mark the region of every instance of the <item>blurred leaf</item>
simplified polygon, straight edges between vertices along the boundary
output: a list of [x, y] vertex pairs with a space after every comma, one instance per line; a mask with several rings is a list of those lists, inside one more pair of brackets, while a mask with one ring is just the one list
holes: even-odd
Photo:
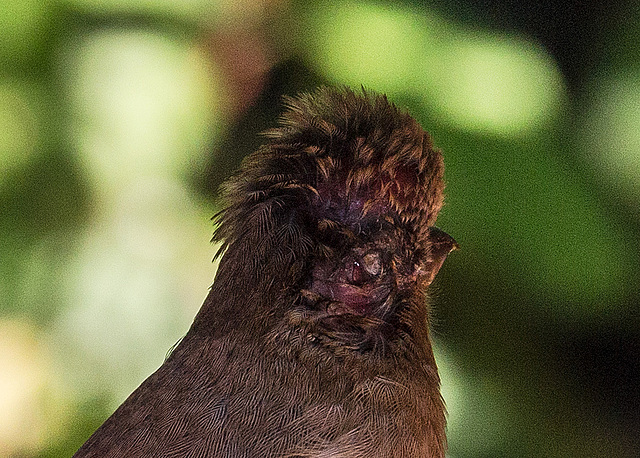
[[604, 178], [603, 186], [609, 191], [614, 190], [617, 197], [633, 208], [634, 214], [640, 207], [640, 74], [625, 73], [592, 82], [592, 88], [589, 103], [585, 110], [578, 133], [582, 155], [595, 173], [598, 178]]
[[20, 172], [5, 178], [4, 186], [0, 192], [0, 212], [3, 216], [0, 220], [0, 233], [12, 234], [23, 240], [36, 239], [44, 235], [75, 227], [83, 220], [88, 209], [88, 193], [87, 184], [77, 166], [65, 152], [58, 150], [45, 153]]
[[3, 0], [0, 10], [0, 62], [8, 62], [12, 67], [36, 54], [45, 39], [52, 13], [52, 2], [48, 0]]
[[506, 141], [451, 132], [441, 132], [435, 135], [438, 144], [443, 147], [447, 166], [447, 204], [438, 223], [457, 238], [463, 249], [476, 250], [478, 258], [486, 260], [487, 265], [475, 266], [483, 271], [505, 276], [505, 280], [521, 282], [531, 292], [547, 299], [548, 306], [561, 316], [573, 315], [593, 318], [616, 313], [621, 301], [629, 291], [622, 285], [630, 285], [628, 274], [634, 270], [635, 260], [625, 247], [626, 234], [608, 220], [598, 202], [584, 186], [575, 171], [560, 163], [557, 140], [550, 138], [530, 138], [526, 141]]

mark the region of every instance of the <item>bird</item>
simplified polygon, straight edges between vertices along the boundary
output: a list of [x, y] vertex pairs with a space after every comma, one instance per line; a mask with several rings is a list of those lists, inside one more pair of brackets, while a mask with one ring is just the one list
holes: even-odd
[[249, 457], [324, 458], [409, 457], [444, 458], [446, 451], [446, 414], [431, 337], [431, 309], [428, 288], [449, 253], [459, 246], [452, 237], [434, 225], [444, 200], [444, 158], [420, 123], [384, 95], [371, 90], [324, 86], [283, 99], [285, 107], [277, 126], [264, 132], [264, 144], [245, 158], [239, 170], [222, 187], [224, 209], [217, 214], [213, 240], [220, 243], [218, 268], [209, 293], [188, 331], [157, 370], [144, 381], [77, 451], [74, 457]]

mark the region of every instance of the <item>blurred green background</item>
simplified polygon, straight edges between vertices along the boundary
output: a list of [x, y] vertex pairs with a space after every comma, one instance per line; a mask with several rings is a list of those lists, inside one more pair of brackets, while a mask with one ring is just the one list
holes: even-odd
[[444, 152], [447, 168], [447, 203], [437, 223], [458, 240], [463, 249], [451, 255], [436, 281], [434, 332], [448, 410], [450, 457], [640, 457], [640, 329], [638, 288], [640, 217], [640, 11], [638, 2], [522, 2], [514, 0], [353, 1], [217, 0], [3, 0], [0, 15], [0, 457], [69, 457], [144, 378], [161, 364], [169, 347], [186, 332], [214, 277], [211, 215], [215, 214], [217, 185], [261, 142], [258, 133], [273, 125], [281, 109], [281, 96], [325, 84], [362, 85], [383, 92], [418, 118]]

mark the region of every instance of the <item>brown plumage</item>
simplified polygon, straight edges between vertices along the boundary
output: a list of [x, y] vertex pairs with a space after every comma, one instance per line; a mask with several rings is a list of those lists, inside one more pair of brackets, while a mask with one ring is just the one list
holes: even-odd
[[214, 239], [222, 242], [219, 270], [209, 295], [186, 336], [159, 369], [146, 380], [86, 442], [75, 457], [135, 457], [139, 456], [192, 457], [444, 457], [446, 445], [444, 407], [428, 329], [428, 309], [425, 290], [456, 242], [433, 225], [443, 201], [443, 160], [428, 136], [415, 120], [381, 96], [367, 92], [322, 88], [313, 93], [287, 99], [288, 108], [279, 127], [267, 132], [268, 142], [246, 159], [239, 173], [225, 185], [227, 208], [216, 216], [219, 224]]

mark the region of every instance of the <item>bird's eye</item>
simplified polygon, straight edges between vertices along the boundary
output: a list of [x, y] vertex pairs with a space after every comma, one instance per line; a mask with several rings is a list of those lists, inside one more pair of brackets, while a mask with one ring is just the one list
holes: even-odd
[[381, 275], [383, 270], [383, 266], [378, 252], [372, 252], [365, 255], [362, 259], [362, 263], [363, 267], [368, 274], [373, 277], [377, 277]]
[[349, 283], [356, 285], [361, 285], [381, 275], [383, 270], [382, 263], [378, 253], [373, 252], [365, 255], [361, 259], [352, 261], [349, 271]]
[[363, 284], [366, 280], [367, 275], [364, 269], [361, 264], [357, 261], [353, 261], [351, 273], [350, 283], [354, 284], [359, 285]]

